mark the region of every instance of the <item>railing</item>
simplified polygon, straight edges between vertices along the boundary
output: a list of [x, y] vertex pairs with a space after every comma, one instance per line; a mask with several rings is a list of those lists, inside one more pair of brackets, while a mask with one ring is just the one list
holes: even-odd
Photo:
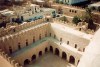
[[0, 54], [3, 58], [4, 56], [4, 60], [5, 59], [14, 67], [21, 67], [23, 66], [19, 65], [19, 63], [18, 63], [10, 57], [3, 51], [2, 50], [1, 48], [0, 50]]

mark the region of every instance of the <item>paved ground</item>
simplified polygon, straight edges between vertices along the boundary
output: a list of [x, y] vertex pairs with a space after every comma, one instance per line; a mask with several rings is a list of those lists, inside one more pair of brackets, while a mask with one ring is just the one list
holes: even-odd
[[68, 62], [63, 59], [61, 59], [61, 58], [57, 56], [52, 54], [53, 53], [47, 53], [45, 54], [35, 61], [33, 62], [29, 65], [25, 66], [26, 67], [76, 67], [74, 66], [73, 65], [68, 63]]

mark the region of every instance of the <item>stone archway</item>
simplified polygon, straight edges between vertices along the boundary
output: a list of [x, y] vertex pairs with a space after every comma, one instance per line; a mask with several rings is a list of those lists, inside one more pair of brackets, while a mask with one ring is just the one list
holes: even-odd
[[24, 61], [24, 65], [27, 65], [31, 62], [29, 61], [31, 60], [27, 59], [25, 60]]
[[33, 38], [33, 43], [35, 43], [35, 35]]
[[18, 44], [18, 50], [22, 49], [21, 48], [21, 46], [19, 42]]
[[10, 46], [9, 49], [10, 54], [12, 54], [12, 48]]
[[60, 38], [60, 42], [62, 42], [62, 38]]
[[55, 55], [58, 55], [59, 57], [59, 49], [57, 47], [55, 50]]
[[41, 33], [39, 36], [39, 40], [41, 40]]
[[75, 48], [77, 48], [77, 44], [75, 44]]
[[47, 31], [45, 34], [45, 37], [47, 37]]
[[28, 40], [26, 38], [26, 46], [28, 46]]
[[73, 64], [75, 64], [75, 58], [72, 56], [70, 56], [69, 62]]
[[42, 51], [39, 52], [39, 57], [42, 56]]
[[45, 49], [45, 53], [48, 51], [47, 46]]
[[34, 54], [31, 59], [32, 61], [36, 60], [36, 55]]
[[67, 58], [67, 54], [64, 52], [62, 52], [62, 58], [66, 60]]
[[53, 52], [53, 48], [54, 47], [50, 46], [50, 52], [54, 53]]
[[78, 60], [77, 65], [79, 64], [80, 60]]

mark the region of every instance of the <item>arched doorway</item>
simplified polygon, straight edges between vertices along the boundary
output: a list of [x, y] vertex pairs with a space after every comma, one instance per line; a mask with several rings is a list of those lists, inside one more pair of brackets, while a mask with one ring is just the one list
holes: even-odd
[[54, 35], [54, 38], [56, 38], [56, 35]]
[[21, 18], [22, 22], [24, 19], [22, 15]]
[[62, 38], [60, 38], [60, 42], [62, 42]]
[[39, 40], [41, 40], [41, 33], [39, 36]]
[[39, 52], [39, 57], [42, 56], [42, 51]]
[[77, 48], [77, 44], [75, 44], [75, 48]]
[[21, 47], [20, 43], [18, 43], [18, 44], [18, 48], [20, 51]]
[[69, 45], [69, 41], [67, 41], [67, 45]]
[[50, 46], [50, 52], [54, 53], [53, 52], [53, 48], [54, 47]]
[[55, 55], [58, 55], [59, 57], [59, 51], [57, 47], [55, 50]]
[[28, 40], [26, 38], [26, 46], [28, 46]]
[[12, 52], [12, 48], [10, 46], [9, 49], [10, 55]]
[[70, 56], [70, 58], [69, 62], [73, 64], [75, 64], [75, 58], [72, 56]]
[[85, 50], [85, 48], [83, 48], [83, 53]]
[[67, 58], [67, 56], [65, 52], [62, 52], [62, 58], [66, 60]]
[[36, 55], [33, 55], [32, 57], [32, 61], [36, 60]]
[[47, 46], [45, 49], [45, 53], [48, 51]]
[[47, 31], [45, 34], [45, 37], [47, 37]]
[[33, 37], [33, 44], [35, 41], [35, 37]]
[[24, 62], [24, 65], [28, 65], [30, 62], [29, 58], [28, 60], [27, 58]]
[[51, 34], [50, 32], [50, 36], [51, 38]]
[[80, 60], [78, 60], [77, 65], [79, 64]]

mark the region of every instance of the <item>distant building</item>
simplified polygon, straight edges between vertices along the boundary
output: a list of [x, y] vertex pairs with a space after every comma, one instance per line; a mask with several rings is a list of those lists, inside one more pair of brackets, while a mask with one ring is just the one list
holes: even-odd
[[47, 15], [51, 15], [53, 18], [56, 14], [56, 10], [55, 9], [47, 8], [40, 8], [40, 6], [35, 4], [29, 4], [29, 5], [22, 7], [14, 8], [15, 14], [17, 14], [18, 17], [23, 21], [32, 21], [43, 18]]
[[98, 2], [96, 3], [91, 4], [87, 7], [90, 8], [92, 10], [100, 11], [100, 2]]
[[[55, 17], [56, 15], [56, 10], [51, 8], [40, 8], [40, 6], [35, 4], [27, 4], [29, 5], [17, 6], [13, 6], [12, 10], [5, 9], [5, 10], [0, 11], [1, 16], [4, 17], [2, 16], [6, 17], [9, 22], [14, 22], [21, 23], [25, 21], [29, 22], [32, 21], [33, 21], [44, 18], [49, 15], [52, 17]], [[5, 20], [1, 20], [0, 22], [3, 22]]]
[[57, 3], [61, 3], [71, 5], [78, 4], [81, 3], [89, 1], [87, 0], [56, 0]]

